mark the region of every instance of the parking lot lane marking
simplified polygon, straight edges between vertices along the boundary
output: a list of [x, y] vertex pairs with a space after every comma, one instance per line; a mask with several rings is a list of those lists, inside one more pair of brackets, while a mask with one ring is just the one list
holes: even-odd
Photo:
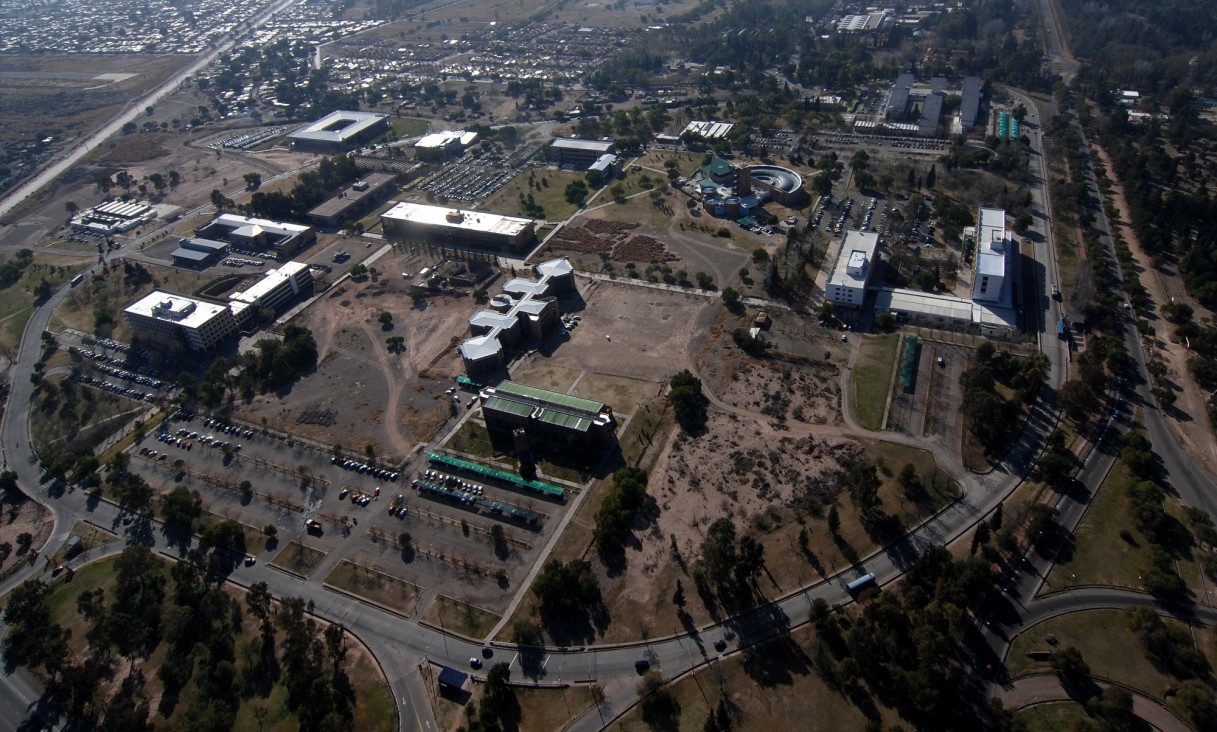
[[519, 656], [519, 655], [518, 651], [513, 657], [508, 666], [509, 670], [512, 666], [514, 666]]

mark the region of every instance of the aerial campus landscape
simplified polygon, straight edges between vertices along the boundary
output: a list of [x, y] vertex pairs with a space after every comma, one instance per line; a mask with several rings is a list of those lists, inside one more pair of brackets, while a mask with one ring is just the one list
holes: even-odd
[[1217, 170], [1217, 7], [1183, 0], [966, 0], [874, 6], [851, 2], [256, 0], [252, 3], [16, 0], [0, 7], [0, 501], [0, 729], [7, 730], [850, 730], [1217, 730], [1217, 216], [1208, 182]]

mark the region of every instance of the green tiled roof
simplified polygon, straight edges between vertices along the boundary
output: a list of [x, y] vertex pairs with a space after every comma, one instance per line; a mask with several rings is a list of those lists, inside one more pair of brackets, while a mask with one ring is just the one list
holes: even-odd
[[549, 409], [542, 409], [537, 416], [538, 420], [567, 429], [582, 432], [587, 432], [592, 423], [590, 419], [566, 412], [561, 412]]
[[515, 395], [542, 402], [546, 402], [557, 407], [564, 407], [593, 414], [599, 413], [605, 408], [605, 404], [601, 402], [530, 386], [511, 381], [503, 381], [495, 388], [495, 392], [509, 397]]
[[496, 396], [490, 396], [485, 402], [483, 406], [483, 410], [506, 412], [520, 417], [527, 418], [531, 415], [534, 410], [533, 406], [528, 404]]

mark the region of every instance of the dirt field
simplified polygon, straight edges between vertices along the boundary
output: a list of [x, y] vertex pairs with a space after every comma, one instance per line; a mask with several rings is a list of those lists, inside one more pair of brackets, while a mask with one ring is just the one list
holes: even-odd
[[[0, 501], [0, 542], [8, 542], [11, 546], [11, 553], [0, 564], [0, 578], [18, 570], [28, 562], [32, 552], [40, 552], [52, 532], [54, 520], [50, 513], [37, 502], [24, 498], [18, 502]], [[17, 537], [25, 532], [31, 534], [32, 538], [29, 550], [21, 549], [17, 543]]]
[[654, 382], [664, 381], [687, 364], [690, 346], [706, 323], [707, 316], [723, 306], [706, 297], [644, 288], [611, 282], [579, 280], [579, 287], [588, 306], [579, 312], [583, 319], [579, 327], [572, 331], [570, 340], [563, 343], [547, 356], [540, 352], [527, 358], [519, 367], [545, 364], [615, 376]]
[[[263, 395], [238, 410], [240, 418], [259, 424], [265, 422], [278, 429], [359, 451], [370, 444], [378, 456], [396, 462], [405, 458], [418, 443], [430, 440], [452, 415], [450, 403], [443, 392], [463, 370], [456, 347], [468, 332], [467, 319], [478, 308], [471, 298], [437, 297], [428, 300], [426, 309], [415, 309], [406, 293], [409, 283], [387, 275], [376, 281], [355, 282], [348, 279], [306, 311], [296, 322], [314, 331], [319, 353], [319, 368], [283, 395]], [[420, 261], [402, 252], [377, 261], [377, 268], [384, 272], [417, 271]], [[384, 341], [393, 335], [405, 338], [405, 354], [390, 354]], [[393, 315], [394, 327], [386, 331], [377, 319], [381, 311]]]

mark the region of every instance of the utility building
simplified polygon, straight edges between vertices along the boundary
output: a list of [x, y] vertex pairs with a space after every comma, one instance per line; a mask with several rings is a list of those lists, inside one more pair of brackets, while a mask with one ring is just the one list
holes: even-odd
[[974, 301], [1009, 304], [1010, 294], [1007, 290], [1008, 244], [1005, 226], [1005, 211], [1000, 209], [980, 208], [976, 233], [976, 270], [972, 297]]

